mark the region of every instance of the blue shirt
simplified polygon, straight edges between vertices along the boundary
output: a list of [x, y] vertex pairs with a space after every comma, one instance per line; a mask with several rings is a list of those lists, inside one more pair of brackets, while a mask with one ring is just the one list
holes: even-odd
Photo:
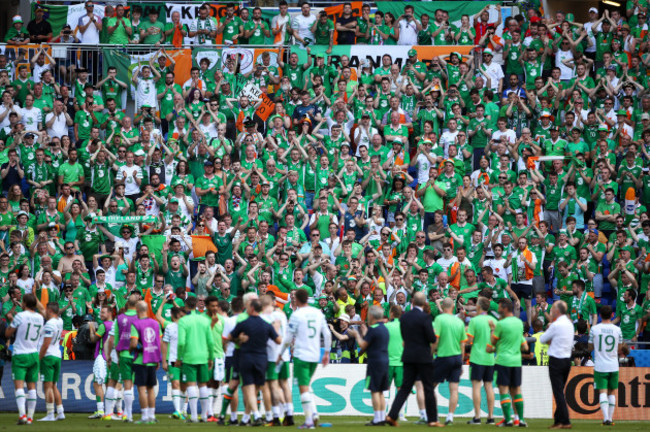
[[237, 338], [241, 333], [245, 333], [248, 337], [248, 341], [240, 345], [240, 359], [247, 355], [266, 358], [267, 354], [266, 350], [268, 339], [274, 340], [277, 339], [278, 335], [273, 326], [268, 323], [259, 316], [249, 316], [247, 319], [237, 324], [231, 333], [233, 338]]
[[364, 339], [368, 344], [366, 350], [369, 368], [373, 365], [388, 367], [388, 354], [389, 332], [383, 323], [379, 323], [369, 327]]

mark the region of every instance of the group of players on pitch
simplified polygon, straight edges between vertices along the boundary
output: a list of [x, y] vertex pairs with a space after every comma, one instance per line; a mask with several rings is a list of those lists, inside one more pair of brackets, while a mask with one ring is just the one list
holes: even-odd
[[[319, 420], [310, 383], [319, 363], [327, 365], [330, 357], [331, 335], [323, 312], [309, 305], [308, 291], [296, 290], [295, 297], [298, 308], [288, 319], [276, 305], [272, 295], [247, 294], [228, 303], [215, 297], [206, 298], [206, 311], [198, 312], [196, 297], [188, 297], [183, 308], [172, 307], [172, 321], [150, 318], [148, 306], [138, 294], [131, 295], [124, 310], [115, 319], [110, 306], [101, 310], [102, 324], [91, 333], [97, 344], [94, 368], [97, 411], [90, 418], [133, 422], [134, 383], [137, 388], [143, 424], [156, 423], [155, 402], [156, 370], [162, 365], [171, 382], [174, 418], [195, 422], [203, 421], [224, 424], [229, 406], [231, 411], [229, 424], [287, 426], [294, 425], [289, 366], [289, 345], [293, 359], [293, 377], [298, 386], [305, 420], [300, 429], [313, 429]], [[481, 386], [485, 389], [489, 424], [500, 426], [525, 426], [523, 398], [521, 394], [521, 352], [526, 346], [521, 320], [514, 317], [512, 301], [505, 299], [499, 303], [499, 321], [489, 315], [489, 301], [478, 302], [478, 315], [470, 320], [468, 328], [453, 312], [453, 306], [443, 304], [443, 312], [433, 323], [436, 335], [434, 370], [446, 369], [444, 374], [434, 373], [434, 386], [446, 380], [450, 383], [449, 412], [445, 424], [453, 423], [462, 365], [465, 344], [472, 343], [469, 359], [475, 414], [468, 424], [481, 424]], [[22, 311], [13, 315], [5, 337], [13, 339], [12, 373], [20, 424], [32, 424], [37, 401], [36, 382], [43, 381], [47, 414], [41, 421], [55, 421], [65, 419], [61, 396], [57, 388], [61, 365], [61, 337], [63, 326], [56, 303], [41, 304], [32, 293], [22, 298]], [[374, 306], [369, 309], [368, 324], [351, 333], [367, 356], [367, 387], [372, 394], [374, 417], [367, 425], [397, 424], [395, 420], [386, 417], [385, 393], [393, 382], [398, 389], [402, 384], [402, 337], [399, 320], [402, 310], [398, 307], [391, 308], [388, 323], [383, 317], [383, 308]], [[595, 384], [599, 392], [604, 424], [612, 424], [618, 378], [618, 355], [622, 342], [621, 329], [611, 323], [612, 309], [605, 305], [601, 310], [602, 322], [591, 329], [589, 343], [594, 352]], [[495, 399], [492, 384], [495, 373], [504, 419], [496, 424], [493, 416]], [[244, 416], [238, 421], [238, 389], [241, 384], [244, 401]], [[420, 423], [438, 424], [437, 419], [428, 419], [419, 397]], [[223, 394], [219, 416], [213, 407]], [[259, 394], [263, 397], [264, 418], [260, 412]], [[414, 307], [418, 305], [418, 293], [414, 298]]]

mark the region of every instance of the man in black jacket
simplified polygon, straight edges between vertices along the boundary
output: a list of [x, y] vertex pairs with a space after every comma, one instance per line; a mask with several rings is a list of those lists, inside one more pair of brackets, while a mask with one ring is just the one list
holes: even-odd
[[423, 385], [428, 425], [435, 427], [442, 427], [437, 418], [437, 407], [433, 384], [433, 346], [436, 341], [436, 337], [433, 330], [431, 315], [422, 310], [426, 304], [426, 298], [423, 292], [419, 292], [414, 295], [412, 302], [413, 309], [403, 315], [399, 322], [404, 345], [404, 349], [402, 357], [404, 373], [403, 384], [398, 392], [386, 419], [387, 423], [393, 426], [397, 426], [398, 414], [409, 395], [416, 380], [421, 380]]

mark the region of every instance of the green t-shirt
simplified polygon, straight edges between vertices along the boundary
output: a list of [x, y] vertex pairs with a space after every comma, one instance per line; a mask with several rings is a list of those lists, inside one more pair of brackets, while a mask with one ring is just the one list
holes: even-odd
[[[114, 31], [109, 37], [108, 43], [111, 44], [125, 45], [130, 42], [129, 37], [127, 33], [125, 28], [132, 27], [131, 23], [129, 19], [123, 16], [122, 21]], [[108, 27], [114, 27], [118, 22], [118, 17], [109, 18], [107, 23]]]
[[620, 318], [621, 316], [620, 325], [621, 331], [624, 339], [629, 340], [636, 336], [636, 328], [637, 320], [643, 316], [643, 310], [640, 305], [634, 304], [633, 308], [629, 308], [625, 306], [621, 309]]
[[462, 320], [454, 315], [446, 313], [442, 313], [435, 318], [433, 324], [436, 335], [438, 338], [437, 356], [442, 357], [457, 356], [462, 354], [461, 349], [461, 343], [467, 340], [464, 324]]
[[519, 367], [522, 365], [521, 346], [525, 340], [523, 336], [523, 323], [518, 317], [511, 316], [502, 319], [496, 323], [496, 327], [494, 331], [494, 335], [497, 339], [496, 347], [496, 359], [495, 364], [510, 367]]
[[[596, 208], [596, 212], [601, 212], [605, 215], [620, 214], [621, 210], [620, 204], [614, 201], [610, 203], [604, 202], [599, 203]], [[616, 223], [609, 221], [599, 221], [599, 229], [604, 230], [612, 230], [616, 229]]]
[[[145, 33], [144, 38], [140, 43], [149, 44], [155, 44], [164, 41], [164, 37], [163, 33], [164, 29], [164, 24], [159, 21], [152, 23], [149, 21], [140, 23], [139, 30], [144, 30]], [[151, 33], [147, 32], [151, 31]]]
[[214, 342], [213, 359], [220, 359], [224, 358], [224, 352], [222, 339], [222, 335], [225, 322], [221, 315], [218, 322], [211, 326], [212, 334]]
[[497, 321], [493, 316], [486, 314], [481, 315], [477, 315], [470, 320], [467, 332], [468, 335], [473, 337], [472, 347], [470, 357], [470, 363], [481, 365], [491, 366], [495, 364], [495, 357], [493, 353], [487, 353], [485, 348], [490, 342], [491, 330], [489, 324], [490, 321], [497, 323]]
[[389, 366], [402, 366], [403, 341], [401, 333], [400, 324], [400, 320], [394, 320], [385, 324], [385, 326], [388, 330], [389, 334], [388, 352], [389, 360]]

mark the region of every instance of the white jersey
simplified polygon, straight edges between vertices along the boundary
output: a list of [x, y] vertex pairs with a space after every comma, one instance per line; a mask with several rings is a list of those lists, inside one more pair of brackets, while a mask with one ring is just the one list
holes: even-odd
[[9, 327], [16, 329], [15, 340], [13, 346], [13, 355], [38, 353], [40, 335], [44, 325], [44, 317], [38, 313], [30, 311], [22, 311], [15, 315], [15, 316]]
[[618, 347], [623, 341], [622, 333], [619, 327], [611, 323], [605, 324], [601, 323], [592, 327], [589, 334], [589, 343], [594, 345], [594, 370], [597, 372], [616, 372], [619, 370], [618, 355]]
[[25, 126], [25, 130], [30, 131], [38, 131], [42, 123], [42, 111], [38, 108], [33, 107], [29, 108], [23, 108], [21, 112], [22, 116], [21, 123]]
[[173, 322], [165, 328], [163, 337], [161, 341], [168, 343], [167, 358], [168, 364], [174, 363], [177, 359], [178, 328], [178, 324]]
[[61, 358], [61, 352], [60, 345], [63, 328], [63, 321], [60, 317], [50, 319], [46, 322], [41, 335], [38, 346], [39, 352], [42, 347], [44, 339], [49, 337], [52, 338], [48, 347], [45, 355]]
[[157, 98], [156, 83], [153, 77], [146, 79], [139, 77], [137, 82], [136, 91], [136, 109], [139, 110], [141, 106], [145, 105], [149, 105], [155, 111], [157, 108]]
[[[273, 325], [277, 320], [280, 324], [280, 328], [276, 330], [278, 334], [284, 340], [286, 334], [287, 324], [288, 324], [286, 316], [281, 310], [276, 310], [268, 314], [262, 316], [262, 318], [270, 324]], [[267, 342], [267, 360], [270, 362], [276, 362], [282, 346], [269, 339]], [[281, 359], [286, 362], [290, 360], [289, 351], [285, 350]]]
[[[237, 323], [237, 318], [238, 314], [230, 317], [224, 318], [224, 327], [222, 333], [222, 338], [227, 339]], [[234, 342], [228, 342], [225, 348], [225, 356], [228, 357], [233, 356], [234, 352], [235, 346]]]
[[311, 306], [305, 306], [297, 309], [291, 316], [288, 323], [287, 338], [294, 341], [294, 348], [293, 353], [295, 357], [305, 362], [318, 363], [321, 359], [321, 335], [324, 340], [324, 345], [328, 351], [331, 345], [331, 334], [324, 316], [320, 310]]

